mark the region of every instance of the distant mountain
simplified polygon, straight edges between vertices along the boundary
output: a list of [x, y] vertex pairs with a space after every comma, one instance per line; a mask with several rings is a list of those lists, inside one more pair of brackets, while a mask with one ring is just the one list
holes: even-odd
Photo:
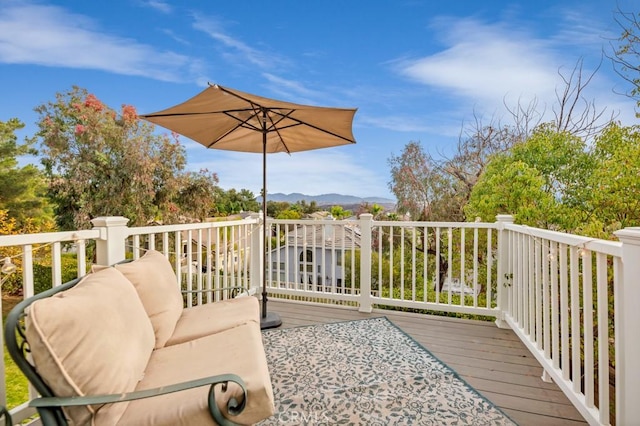
[[[314, 196], [297, 193], [286, 194], [282, 193], [275, 193], [267, 195], [267, 200], [293, 203], [304, 200], [308, 203], [315, 201], [319, 206], [326, 205], [334, 205], [357, 204], [365, 203], [387, 205], [395, 205], [396, 201], [391, 199], [380, 197], [359, 197], [348, 195], [337, 194], [335, 193], [318, 195]], [[259, 201], [263, 200], [259, 195], [258, 200]]]

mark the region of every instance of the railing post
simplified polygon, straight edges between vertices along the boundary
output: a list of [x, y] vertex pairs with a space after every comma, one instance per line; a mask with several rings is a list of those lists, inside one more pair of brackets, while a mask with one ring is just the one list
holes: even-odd
[[505, 320], [507, 305], [508, 307], [508, 290], [505, 286], [507, 276], [513, 272], [509, 270], [509, 259], [512, 254], [509, 245], [509, 233], [504, 229], [504, 225], [515, 221], [513, 215], [497, 215], [496, 219], [498, 226], [497, 269], [497, 281], [496, 285], [497, 291], [497, 308], [499, 313], [496, 317], [495, 324], [500, 328], [510, 328]]
[[125, 239], [129, 236], [127, 225], [130, 219], [119, 216], [117, 217], [98, 217], [91, 220], [95, 230], [100, 229], [100, 237], [96, 242], [96, 263], [99, 265], [112, 265], [125, 259], [126, 257]]
[[371, 275], [372, 253], [371, 244], [372, 246], [372, 235], [373, 215], [368, 213], [360, 215], [361, 240], [360, 255], [360, 304], [359, 311], [368, 313], [372, 312], [371, 289]]
[[638, 389], [640, 389], [640, 336], [637, 329], [640, 324], [640, 310], [638, 306], [640, 302], [640, 227], [626, 228], [614, 233], [622, 243], [622, 269], [620, 279], [615, 282], [614, 293], [615, 352], [615, 362], [616, 424], [621, 425], [636, 424], [640, 418], [640, 404], [638, 404]]
[[252, 225], [251, 238], [250, 263], [250, 286], [253, 292], [261, 299], [262, 275], [264, 271], [262, 263], [263, 259], [262, 251], [263, 245], [263, 235], [262, 228], [263, 224], [262, 219], [262, 212], [257, 213], [252, 213], [250, 217], [257, 222]]

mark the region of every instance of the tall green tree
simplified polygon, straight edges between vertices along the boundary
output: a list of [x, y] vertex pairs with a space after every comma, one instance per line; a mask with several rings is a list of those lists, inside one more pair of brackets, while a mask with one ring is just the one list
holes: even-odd
[[614, 123], [607, 127], [596, 139], [592, 154], [594, 168], [585, 185], [585, 199], [593, 214], [582, 226], [581, 232], [594, 237], [611, 238], [613, 232], [624, 227], [635, 226], [640, 226], [640, 126], [625, 127]]
[[19, 145], [15, 131], [23, 128], [24, 124], [14, 117], [5, 122], [0, 121], [0, 183], [0, 210], [5, 210], [6, 217], [15, 219], [19, 227], [28, 221], [38, 224], [53, 221], [53, 211], [46, 200], [46, 186], [43, 174], [34, 164], [19, 166], [19, 156], [37, 154], [30, 141]]
[[419, 142], [411, 142], [406, 145], [400, 156], [393, 156], [388, 160], [391, 167], [391, 180], [389, 187], [398, 200], [398, 212], [409, 213], [413, 220], [446, 221], [464, 221], [464, 208], [475, 185], [492, 155], [505, 151], [522, 139], [521, 129], [516, 126], [512, 127], [495, 124], [484, 125], [478, 117], [475, 122], [467, 127], [459, 139], [455, 153], [449, 158], [436, 160], [425, 150]]
[[516, 144], [511, 150], [494, 156], [472, 191], [469, 203], [464, 207], [468, 220], [474, 220], [478, 217], [485, 221], [494, 221], [497, 214], [513, 214], [519, 223], [545, 228], [572, 231], [577, 229], [591, 214], [589, 206], [584, 199], [589, 190], [585, 185], [593, 171], [594, 164], [582, 139], [567, 132], [557, 132], [552, 124], [539, 126], [527, 141]]
[[188, 212], [189, 217], [202, 221], [206, 218], [211, 216], [214, 210], [215, 204], [215, 194], [218, 188], [218, 175], [204, 169], [197, 172], [186, 172], [178, 176], [179, 181], [176, 202], [183, 212]]
[[[137, 226], [146, 224], [153, 220], [169, 223], [181, 222], [185, 217], [193, 219], [202, 213], [190, 211], [188, 205], [181, 205], [180, 191], [184, 189], [185, 183], [194, 185], [194, 180], [184, 176], [186, 161], [184, 147], [179, 143], [177, 134], [167, 135], [154, 134], [154, 126], [139, 120], [134, 106], [125, 105], [118, 111], [111, 109], [85, 89], [74, 87], [70, 91], [56, 94], [56, 100], [37, 107], [39, 131], [37, 135], [41, 141], [43, 161], [49, 187], [49, 195], [56, 204], [56, 219], [61, 229], [82, 229], [90, 227], [90, 219], [99, 216], [124, 216], [130, 219], [130, 225]], [[210, 205], [210, 200], [200, 199], [201, 204]], [[200, 197], [208, 197], [201, 190]]]
[[436, 170], [437, 166], [430, 155], [426, 153], [419, 141], [412, 141], [407, 144], [399, 156], [392, 155], [388, 161], [391, 171], [391, 180], [388, 186], [397, 199], [397, 210], [401, 213], [409, 213], [413, 220], [433, 220], [433, 206], [439, 193], [438, 189], [441, 178]]
[[235, 189], [224, 190], [221, 188], [217, 189], [213, 209], [215, 215], [220, 217], [235, 214], [242, 212], [259, 212], [261, 209], [261, 205], [257, 201], [255, 195], [250, 190], [244, 189], [238, 191]]

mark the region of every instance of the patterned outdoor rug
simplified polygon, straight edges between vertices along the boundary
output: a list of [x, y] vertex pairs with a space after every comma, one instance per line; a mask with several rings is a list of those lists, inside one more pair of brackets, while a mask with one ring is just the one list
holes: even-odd
[[259, 425], [333, 425], [338, 424], [361, 425], [515, 425], [512, 420], [465, 382], [453, 371], [384, 317], [371, 319], [287, 329], [264, 330], [263, 336], [275, 397], [276, 414]]

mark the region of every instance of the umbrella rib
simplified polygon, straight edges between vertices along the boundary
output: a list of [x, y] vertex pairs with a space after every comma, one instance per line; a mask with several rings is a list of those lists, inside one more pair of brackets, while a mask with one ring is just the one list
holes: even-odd
[[[257, 104], [249, 101], [251, 108], [245, 108], [232, 110], [222, 111], [225, 115], [239, 122], [237, 125], [220, 136], [215, 140], [208, 144], [207, 147], [210, 148], [217, 143], [233, 132], [237, 129], [243, 127], [251, 130], [263, 132], [263, 129], [248, 122], [257, 117], [260, 109], [255, 107]], [[251, 111], [254, 113], [250, 115], [245, 119], [242, 119], [232, 114], [234, 112], [245, 112], [247, 111]]]
[[291, 109], [289, 113], [286, 116], [276, 111], [276, 108], [271, 107], [266, 107], [256, 103], [249, 99], [236, 93], [221, 86], [217, 84], [213, 86], [223, 91], [252, 105], [256, 105], [261, 108], [264, 108], [280, 115], [284, 118], [288, 118], [297, 122], [301, 125], [305, 125], [327, 134], [328, 134], [352, 143], [355, 143], [355, 141], [349, 138], [340, 135], [333, 132], [328, 131], [319, 127], [306, 122], [300, 120], [290, 116], [296, 109]]
[[[277, 132], [283, 129], [300, 125], [304, 125], [319, 131], [330, 135], [349, 142], [354, 143], [356, 142], [351, 139], [338, 134], [319, 127], [291, 116], [291, 114], [297, 110], [291, 109], [288, 114], [283, 114], [279, 112], [274, 109], [269, 110], [283, 117], [277, 122], [287, 118], [297, 123], [273, 129]], [[278, 123], [276, 122], [274, 123], [273, 119], [270, 119], [274, 125]]]

